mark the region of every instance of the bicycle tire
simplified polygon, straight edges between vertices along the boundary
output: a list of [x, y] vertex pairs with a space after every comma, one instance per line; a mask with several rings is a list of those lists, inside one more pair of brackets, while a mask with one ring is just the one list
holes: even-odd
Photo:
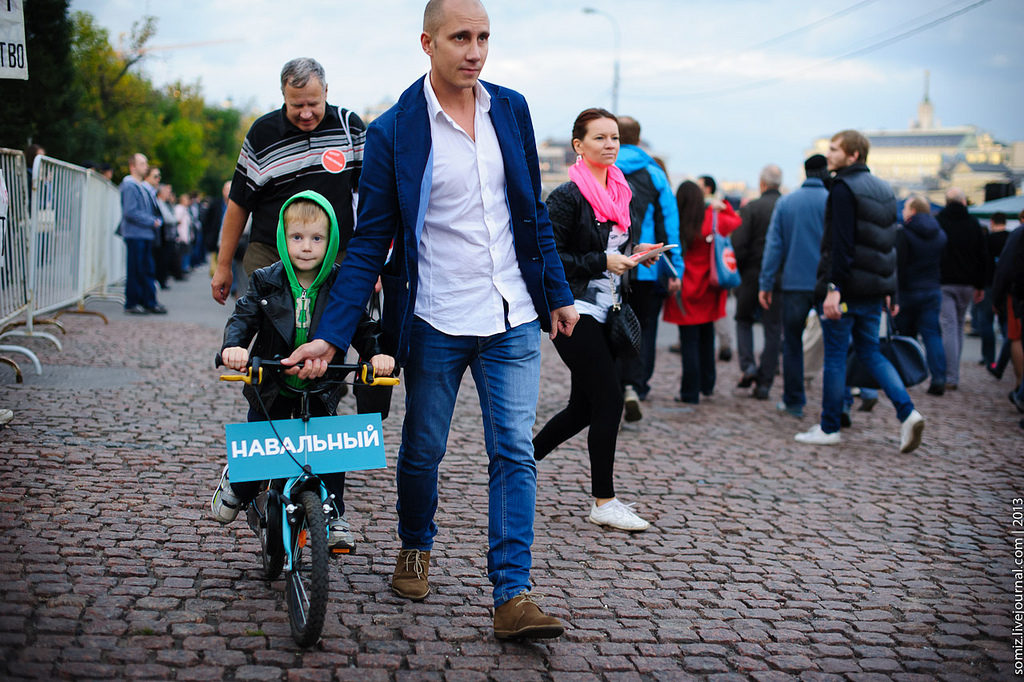
[[[325, 617], [329, 585], [329, 562], [327, 521], [320, 498], [312, 492], [306, 490], [298, 498], [303, 511], [303, 518], [294, 528], [292, 567], [288, 573], [286, 586], [289, 617], [293, 639], [301, 647], [311, 646], [319, 640]], [[301, 539], [305, 530], [305, 541], [303, 547]]]
[[276, 580], [280, 575], [284, 567], [285, 552], [282, 544], [281, 521], [282, 512], [279, 504], [274, 504], [271, 508], [268, 504], [266, 524], [260, 528], [258, 534], [262, 549], [261, 553], [263, 562], [264, 579], [268, 581]]

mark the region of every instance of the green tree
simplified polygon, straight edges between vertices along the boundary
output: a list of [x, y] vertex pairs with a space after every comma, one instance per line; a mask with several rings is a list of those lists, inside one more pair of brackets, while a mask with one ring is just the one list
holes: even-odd
[[160, 164], [165, 182], [172, 184], [177, 192], [190, 191], [197, 189], [209, 163], [205, 150], [207, 145], [204, 115], [205, 105], [197, 85], [186, 85], [179, 82], [167, 86], [162, 94], [161, 111], [161, 125], [154, 141], [153, 154], [155, 163]]
[[143, 58], [145, 42], [155, 33], [155, 20], [149, 16], [133, 26], [128, 51], [121, 55], [111, 47], [108, 30], [98, 26], [92, 16], [83, 12], [76, 12], [73, 17], [74, 35], [72, 53], [75, 70], [75, 85], [80, 95], [77, 110], [71, 125], [79, 146], [79, 155], [114, 165], [118, 177], [127, 172], [127, 161], [131, 154], [140, 151], [151, 155], [155, 137], [160, 125], [158, 111], [159, 95], [145, 77], [132, 72], [131, 68]]

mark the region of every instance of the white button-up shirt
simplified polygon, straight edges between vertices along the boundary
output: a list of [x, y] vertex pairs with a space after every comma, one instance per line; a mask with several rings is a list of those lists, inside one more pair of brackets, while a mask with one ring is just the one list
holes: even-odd
[[[516, 260], [509, 210], [505, 193], [506, 187], [503, 158], [490, 116], [490, 95], [479, 83], [475, 85], [474, 137], [470, 137], [441, 107], [431, 86], [428, 73], [424, 85], [432, 142], [433, 164], [431, 190], [418, 249], [418, 287], [415, 304], [416, 315], [441, 332], [451, 335], [488, 336], [536, 319], [537, 315]], [[503, 302], [508, 304], [507, 327]]]

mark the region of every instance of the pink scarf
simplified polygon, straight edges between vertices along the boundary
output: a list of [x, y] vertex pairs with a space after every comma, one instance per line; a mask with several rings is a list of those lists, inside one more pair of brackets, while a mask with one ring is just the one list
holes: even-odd
[[607, 188], [600, 185], [583, 160], [580, 157], [568, 171], [570, 179], [577, 185], [581, 193], [593, 209], [596, 218], [599, 222], [614, 221], [615, 227], [624, 232], [628, 230], [630, 223], [629, 207], [631, 199], [631, 190], [620, 169], [613, 165], [608, 167]]

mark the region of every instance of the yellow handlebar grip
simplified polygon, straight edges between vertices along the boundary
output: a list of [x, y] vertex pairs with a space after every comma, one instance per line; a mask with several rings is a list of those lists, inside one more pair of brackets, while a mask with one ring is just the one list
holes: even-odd
[[[220, 375], [219, 379], [222, 381], [236, 382], [240, 381], [249, 385], [253, 385], [251, 367], [246, 374], [228, 375]], [[262, 367], [259, 371], [259, 376], [262, 377]], [[257, 384], [259, 383], [259, 379], [257, 379]]]
[[373, 386], [394, 386], [400, 384], [399, 378], [395, 377], [376, 377], [370, 385]]

